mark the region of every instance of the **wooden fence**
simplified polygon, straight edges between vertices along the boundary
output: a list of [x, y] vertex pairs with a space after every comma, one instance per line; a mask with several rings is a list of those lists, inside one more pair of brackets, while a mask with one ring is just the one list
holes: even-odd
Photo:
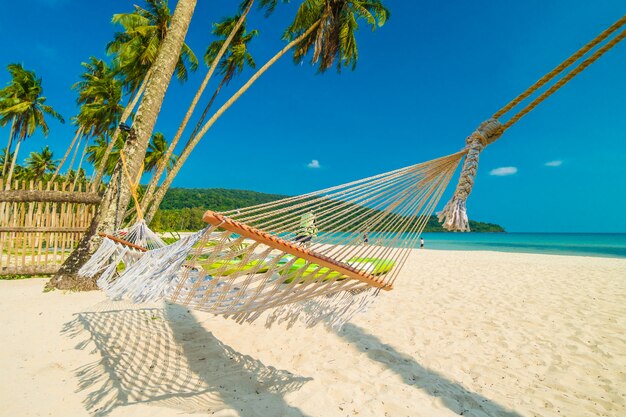
[[89, 226], [101, 198], [91, 186], [69, 183], [15, 182], [11, 188], [5, 191], [5, 186], [0, 178], [0, 276], [18, 274], [23, 275], [54, 274], [63, 262], [75, 248]]

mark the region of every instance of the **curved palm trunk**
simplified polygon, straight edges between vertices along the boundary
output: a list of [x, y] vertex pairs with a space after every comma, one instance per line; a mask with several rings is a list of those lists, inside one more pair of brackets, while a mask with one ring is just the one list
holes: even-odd
[[9, 158], [14, 132], [14, 128], [16, 119], [15, 115], [12, 120], [10, 131], [10, 134], [7, 147], [6, 150], [5, 157], [6, 157], [3, 165], [2, 176], [4, 178], [6, 172], [7, 164]]
[[216, 121], [221, 117], [224, 112], [234, 104], [250, 87], [256, 80], [280, 58], [291, 49], [307, 37], [320, 24], [319, 20], [297, 38], [292, 41], [281, 50], [264, 65], [225, 103], [216, 112], [207, 122], [200, 131], [197, 136], [193, 137], [182, 152], [174, 166], [168, 173], [162, 185], [156, 192], [151, 205], [147, 211], [145, 216], [146, 222], [150, 222], [156, 213], [160, 204], [164, 197], [172, 182], [197, 144]]
[[[191, 135], [182, 152], [189, 147], [194, 138], [197, 134], [208, 112], [222, 88], [226, 83], [226, 77], [222, 79], [222, 80], [213, 94], [210, 100], [205, 107], [197, 125]], [[142, 201], [142, 209], [145, 213], [151, 205], [153, 201], [157, 198], [157, 194], [154, 193], [154, 186], [152, 190], [148, 188], [144, 194]], [[154, 176], [151, 178], [154, 179], [158, 177]], [[156, 186], [156, 181], [154, 185]], [[153, 211], [156, 213], [156, 210]], [[166, 161], [170, 159], [168, 158]]]
[[12, 176], [14, 171], [15, 166], [19, 150], [22, 140], [18, 139], [15, 150], [13, 154], [11, 163], [10, 168], [8, 172], [6, 185], [6, 189], [9, 190], [11, 185]]
[[87, 152], [87, 148], [89, 140], [85, 140], [85, 142], [83, 146], [83, 151], [80, 158], [72, 188], [73, 189], [75, 189], [75, 187], [78, 181], [80, 169], [81, 169], [83, 161]]
[[119, 123], [125, 123], [132, 113], [145, 89], [146, 89], [147, 83], [152, 73], [152, 67], [146, 74], [139, 88], [130, 103], [126, 107], [123, 112], [119, 122], [104, 153], [100, 166], [97, 171], [96, 175], [93, 182], [96, 189], [98, 187], [106, 170], [107, 162], [118, 138], [120, 133]]
[[243, 23], [255, 0], [251, 0], [241, 15], [236, 24], [220, 49], [204, 79], [197, 91], [177, 131], [164, 156], [159, 162], [155, 171], [146, 189], [142, 203], [142, 209], [145, 210], [152, 200], [152, 195], [168, 164], [168, 162], [174, 151], [194, 111], [196, 106], [221, 59], [227, 50], [232, 40]]
[[81, 134], [81, 136], [78, 143], [75, 148], [70, 162], [68, 166], [68, 173], [73, 170], [74, 163], [78, 154], [78, 151], [80, 147], [80, 144], [84, 137]]
[[[125, 143], [123, 151], [126, 157], [127, 169], [132, 179], [139, 173], [158, 114], [161, 108], [166, 91], [173, 75], [196, 4], [198, 0], [179, 0], [172, 18], [169, 30], [158, 52], [153, 68], [153, 75], [148, 79], [144, 95], [137, 112], [129, 138]], [[72, 289], [96, 289], [95, 279], [84, 279], [77, 275], [80, 268], [89, 258], [102, 242], [97, 232], [111, 232], [119, 227], [124, 213], [130, 202], [131, 194], [131, 185], [125, 180], [121, 164], [118, 162], [90, 227], [78, 246], [66, 260], [58, 272], [47, 284], [47, 288]]]
[[[82, 134], [83, 128], [84, 127], [79, 127], [71, 143], [56, 169], [50, 181], [50, 182], [54, 182], [54, 181], [58, 175], [61, 169], [75, 145], [77, 141]], [[72, 158], [72, 162], [70, 165], [70, 170], [73, 163], [73, 159]]]

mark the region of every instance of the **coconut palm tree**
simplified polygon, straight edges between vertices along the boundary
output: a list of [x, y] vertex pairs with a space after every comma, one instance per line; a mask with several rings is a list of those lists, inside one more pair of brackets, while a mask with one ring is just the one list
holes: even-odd
[[[8, 64], [7, 69], [11, 75], [11, 79], [7, 86], [0, 91], [0, 109], [9, 105], [16, 100], [26, 100], [28, 95], [28, 91], [31, 86], [33, 77], [23, 68], [21, 64]], [[11, 152], [12, 143], [15, 135], [15, 117], [11, 117], [11, 125], [7, 148], [7, 152]], [[8, 163], [3, 165], [2, 176], [4, 176], [9, 165]], [[7, 120], [0, 121], [0, 125], [4, 126], [7, 124]]]
[[[81, 143], [85, 125], [85, 120], [86, 116], [84, 114], [80, 117], [80, 113], [84, 113], [83, 106], [87, 104], [91, 104], [98, 100], [111, 102], [112, 98], [102, 94], [103, 89], [107, 93], [107, 89], [103, 87], [103, 83], [107, 82], [112, 83], [116, 73], [116, 69], [109, 66], [106, 62], [95, 57], [91, 56], [88, 61], [80, 64], [86, 70], [80, 75], [80, 80], [71, 87], [78, 92], [77, 103], [82, 107], [79, 115], [72, 118], [72, 123], [77, 126], [74, 138], [60, 162], [52, 178], [53, 182], [73, 149], [74, 153], [68, 168], [68, 171], [72, 170], [74, 161]], [[121, 92], [117, 93], [114, 95], [121, 95]]]
[[142, 209], [146, 209], [154, 195], [154, 191], [166, 168], [165, 161], [170, 161], [174, 151], [201, 96], [208, 82], [216, 69], [222, 75], [222, 79], [205, 108], [202, 115], [191, 136], [195, 136], [207, 113], [223, 86], [227, 85], [237, 73], [241, 73], [246, 65], [255, 68], [255, 63], [247, 47], [249, 42], [258, 35], [257, 29], [247, 33], [245, 23], [245, 18], [254, 1], [249, 1], [242, 6], [245, 6], [242, 15], [226, 18], [221, 22], [214, 24], [212, 33], [219, 38], [210, 44], [206, 51], [204, 59], [209, 69], [205, 79], [198, 90], [161, 163], [158, 164], [146, 189], [142, 203]]
[[14, 79], [19, 85], [20, 95], [11, 97], [2, 97], [0, 104], [0, 125], [4, 127], [10, 120], [12, 124], [12, 139], [17, 141], [12, 162], [7, 175], [7, 187], [9, 187], [21, 143], [38, 129], [47, 137], [49, 129], [45, 116], [48, 115], [64, 123], [63, 117], [50, 106], [45, 104], [47, 98], [42, 95], [43, 91], [40, 78], [36, 77], [35, 72], [26, 70], [19, 64], [12, 64], [8, 67]]
[[94, 136], [105, 135], [117, 127], [124, 108], [120, 103], [122, 98], [122, 82], [112, 76], [108, 76], [97, 80], [91, 85], [90, 92], [90, 102], [83, 104], [77, 117], [77, 121], [82, 128], [85, 135], [90, 136]]
[[167, 161], [166, 168], [168, 171], [174, 164], [177, 158], [173, 155], [170, 155], [168, 160], [165, 156], [168, 149], [168, 144], [163, 134], [158, 132], [153, 134], [144, 160], [144, 171], [147, 172], [153, 171], [159, 163], [165, 160]]
[[31, 152], [29, 157], [25, 160], [27, 169], [29, 170], [31, 175], [35, 178], [41, 179], [47, 174], [54, 171], [56, 168], [56, 161], [54, 161], [52, 152], [47, 145], [39, 152]]
[[[11, 80], [7, 86], [0, 91], [0, 108], [4, 105], [8, 104], [9, 101], [13, 99], [20, 99], [25, 97], [27, 93], [25, 87], [27, 87], [27, 75], [20, 64], [9, 64], [7, 68], [11, 75]], [[15, 116], [11, 120], [11, 127], [7, 146], [6, 153], [10, 154], [14, 133]], [[3, 164], [2, 175], [4, 178], [9, 162], [9, 158], [5, 158]]]
[[71, 182], [74, 184], [78, 183], [83, 184], [87, 182], [86, 174], [84, 169], [80, 168], [77, 172], [76, 170], [71, 170], [67, 173], [66, 178], [67, 182]]
[[[104, 163], [104, 156], [109, 143], [103, 135], [95, 137], [95, 138], [93, 143], [86, 148], [86, 153], [87, 161], [89, 162], [94, 166], [102, 166]], [[105, 175], [111, 176], [113, 173], [120, 156], [120, 151], [124, 146], [124, 142], [127, 134], [123, 132], [117, 139], [104, 166], [104, 171]]]
[[[59, 174], [60, 171], [72, 150], [73, 150], [75, 146], [77, 141], [82, 137], [82, 127], [78, 126], [77, 127], [74, 138], [73, 138], [64, 155], [57, 166], [55, 171], [50, 181], [53, 182]], [[72, 117], [72, 124], [77, 125], [76, 117]], [[73, 158], [70, 165], [67, 171], [71, 170], [71, 166], [73, 163]]]
[[281, 57], [290, 50], [294, 49], [294, 62], [299, 63], [311, 52], [311, 63], [318, 66], [318, 72], [324, 72], [336, 62], [338, 70], [344, 67], [355, 68], [358, 57], [356, 34], [359, 19], [363, 19], [374, 29], [384, 25], [389, 16], [389, 12], [383, 5], [381, 0], [305, 0], [300, 6], [293, 22], [287, 29], [283, 37], [289, 43], [268, 61], [227, 101], [218, 109], [197, 134], [190, 141], [179, 156], [178, 160], [152, 198], [150, 206], [147, 208], [145, 217], [148, 222], [152, 219], [173, 180], [197, 144], [221, 115], [249, 89], [251, 85]]
[[[167, 89], [174, 73], [189, 25], [194, 12], [197, 0], [178, 0], [167, 34], [160, 47], [156, 58], [152, 66], [153, 74], [148, 80], [142, 102], [139, 106], [130, 135], [124, 146], [128, 173], [131, 178], [136, 178], [139, 172]], [[57, 273], [48, 284], [48, 288], [61, 288], [90, 289], [95, 288], [95, 281], [81, 279], [76, 273], [98, 247], [101, 241], [98, 232], [110, 232], [120, 227], [126, 209], [131, 199], [131, 186], [124, 179], [121, 164], [117, 164], [101, 201], [98, 211], [88, 231], [84, 236], [77, 248], [66, 260]]]
[[[137, 89], [143, 80], [143, 78], [155, 61], [159, 49], [167, 34], [171, 19], [171, 14], [167, 2], [163, 0], [146, 0], [145, 8], [134, 4], [134, 11], [130, 13], [115, 14], [112, 20], [113, 24], [120, 24], [125, 31], [115, 33], [114, 38], [107, 46], [107, 52], [117, 54], [117, 58], [121, 72], [131, 90]], [[187, 80], [189, 70], [196, 71], [198, 64], [198, 60], [189, 46], [184, 43], [178, 60], [176, 64], [176, 76], [181, 82]]]
[[[73, 169], [74, 161], [83, 142], [83, 151], [79, 160], [79, 170], [87, 151], [89, 137], [105, 137], [115, 130], [124, 109], [121, 104], [123, 87], [122, 82], [115, 77], [116, 71], [103, 61], [90, 56], [90, 61], [82, 64], [86, 70], [81, 76], [81, 80], [72, 87], [77, 90], [79, 95], [77, 103], [81, 105], [78, 115], [73, 119], [78, 128], [70, 149], [76, 143], [73, 156], [68, 169]], [[64, 156], [63, 161], [69, 156], [70, 148]], [[58, 174], [58, 169], [53, 178]], [[117, 160], [113, 160], [114, 165]]]
[[8, 149], [9, 148], [3, 148], [1, 153], [0, 154], [0, 162], [3, 166], [7, 166], [11, 164], [12, 156]]
[[[160, 47], [168, 32], [172, 17], [166, 1], [162, 0], [146, 0], [146, 7], [134, 6], [135, 10], [131, 13], [115, 14], [111, 22], [123, 26], [124, 31], [115, 33], [114, 38], [107, 46], [107, 53], [116, 55], [119, 73], [123, 79], [127, 90], [131, 92], [131, 98], [119, 121], [125, 123], [135, 107], [145, 88]], [[176, 77], [182, 82], [187, 80], [189, 71], [196, 71], [198, 64], [198, 60], [189, 46], [184, 42], [176, 66]], [[105, 155], [104, 160], [106, 161], [121, 131], [117, 128], [113, 134]], [[104, 172], [102, 167], [97, 172], [93, 182], [99, 185]]]

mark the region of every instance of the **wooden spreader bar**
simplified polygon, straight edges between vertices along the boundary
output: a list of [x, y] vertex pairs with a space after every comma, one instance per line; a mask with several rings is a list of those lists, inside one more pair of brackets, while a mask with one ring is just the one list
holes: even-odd
[[293, 243], [283, 239], [224, 216], [208, 209], [203, 216], [203, 221], [210, 224], [217, 226], [245, 237], [290, 254], [296, 257], [301, 258], [313, 263], [336, 271], [346, 276], [363, 282], [371, 286], [386, 290], [390, 290], [394, 287], [376, 276], [357, 269], [345, 263], [337, 261], [329, 257], [298, 246]]
[[99, 232], [98, 235], [102, 237], [105, 237], [116, 242], [121, 244], [143, 252], [147, 252], [148, 249], [144, 248], [141, 246], [137, 245], [125, 240], [119, 238], [115, 236]]

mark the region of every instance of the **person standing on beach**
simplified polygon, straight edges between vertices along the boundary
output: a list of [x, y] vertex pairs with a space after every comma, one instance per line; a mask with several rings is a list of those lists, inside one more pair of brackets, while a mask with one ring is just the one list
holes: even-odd
[[423, 249], [424, 247], [424, 239], [422, 238], [420, 238], [420, 248]]

